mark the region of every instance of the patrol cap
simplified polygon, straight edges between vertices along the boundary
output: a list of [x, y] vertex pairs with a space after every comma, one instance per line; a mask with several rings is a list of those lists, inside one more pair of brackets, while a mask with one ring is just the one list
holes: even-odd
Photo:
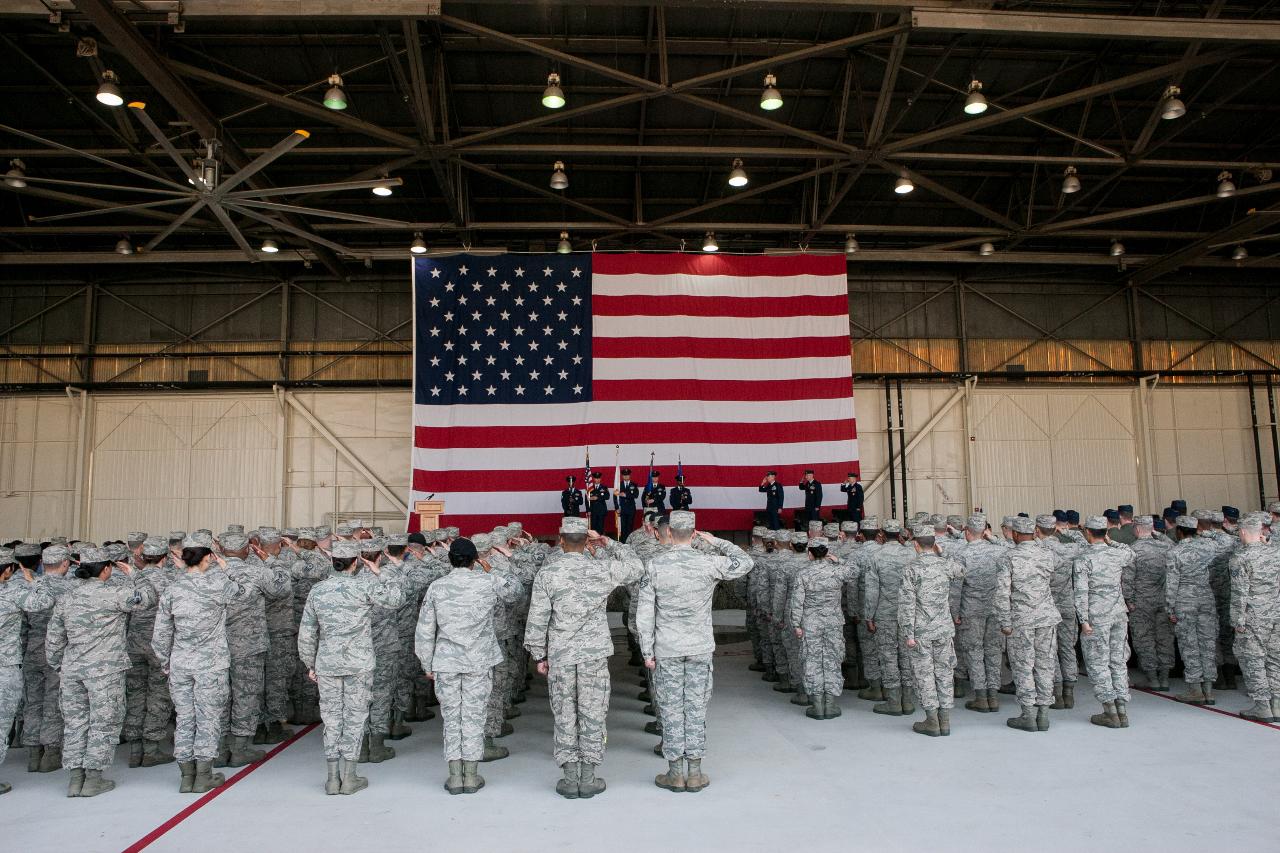
[[168, 540], [170, 543], [179, 542], [184, 539], [187, 535], [185, 531], [175, 530], [168, 533]]
[[482, 553], [492, 548], [493, 544], [493, 539], [489, 534], [483, 533], [476, 533], [469, 537], [478, 554]]
[[143, 542], [142, 549], [142, 555], [150, 557], [164, 556], [168, 551], [168, 544], [166, 540], [160, 537], [149, 537]]
[[360, 552], [359, 547], [354, 541], [347, 541], [343, 541], [335, 542], [331, 550], [331, 556], [336, 559], [352, 559], [358, 557]]
[[70, 553], [66, 545], [54, 544], [42, 550], [41, 560], [46, 566], [59, 564], [69, 559]]
[[1108, 517], [1102, 516], [1091, 516], [1087, 518], [1084, 526], [1086, 530], [1099, 531], [1104, 531], [1108, 529]]
[[1264, 524], [1264, 517], [1267, 515], [1263, 513], [1253, 513], [1251, 512], [1241, 518], [1239, 526], [1243, 530], [1248, 530], [1254, 532], [1260, 532]]
[[766, 530], [762, 536], [763, 540], [767, 542], [770, 541], [777, 542], [777, 532], [772, 530]]
[[313, 542], [318, 541], [319, 535], [314, 528], [306, 527], [302, 527], [297, 530], [297, 539], [311, 541]]
[[1023, 534], [1029, 534], [1034, 533], [1035, 527], [1035, 521], [1028, 517], [1018, 516], [1009, 519], [1009, 525], [1014, 533]]
[[225, 532], [243, 534], [246, 532], [243, 524], [228, 524]]
[[880, 523], [877, 516], [872, 515], [864, 518], [860, 524], [860, 529], [863, 531], [876, 531], [880, 530]]
[[274, 544], [281, 541], [281, 532], [275, 529], [269, 529], [259, 532], [259, 541], [263, 544]]
[[225, 532], [217, 537], [219, 545], [225, 550], [230, 551], [236, 551], [247, 547], [248, 543], [248, 539], [243, 533], [233, 532]]
[[751, 535], [754, 537], [762, 537], [766, 534], [766, 529], [762, 526], [753, 526], [751, 530]]
[[444, 527], [445, 535], [449, 538], [458, 538], [460, 534], [460, 529], [456, 526], [451, 526]]
[[928, 522], [936, 529], [942, 528], [946, 526], [947, 521], [945, 516], [940, 514], [933, 514], [928, 517]]
[[1072, 509], [1065, 512], [1066, 520], [1068, 524], [1075, 525], [1079, 523], [1080, 519], [1080, 513], [1076, 510]]
[[916, 524], [911, 527], [911, 532], [913, 537], [924, 538], [933, 538], [937, 529], [931, 524]]
[[1036, 526], [1045, 529], [1055, 529], [1057, 520], [1052, 514], [1043, 514], [1037, 516], [1035, 520]]
[[182, 544], [183, 549], [190, 548], [202, 548], [211, 549], [213, 544], [212, 536], [204, 531], [195, 531], [183, 537]]
[[795, 545], [799, 545], [803, 548], [807, 547], [809, 539], [804, 533], [796, 532], [792, 536], [790, 544], [794, 547]]
[[1198, 528], [1198, 522], [1193, 516], [1179, 515], [1176, 520], [1176, 525], [1179, 527], [1194, 530]]
[[512, 521], [507, 525], [508, 529], [518, 535], [523, 532], [523, 526], [521, 521]]
[[985, 514], [973, 514], [968, 517], [966, 524], [967, 529], [980, 533], [986, 530], [987, 523]]
[[375, 536], [384, 536], [384, 528], [381, 526], [373, 526], [368, 528], [371, 533]]
[[81, 564], [103, 563], [110, 562], [111, 558], [106, 549], [97, 547], [89, 547], [82, 550], [81, 555]]
[[285, 528], [279, 531], [281, 537], [285, 537], [297, 540], [299, 533], [297, 528]]
[[39, 556], [41, 552], [39, 544], [35, 543], [21, 542], [14, 546], [14, 551], [15, 557], [22, 557]]
[[670, 513], [670, 527], [674, 530], [693, 530], [695, 527], [695, 515], [692, 511], [684, 510], [675, 510]]
[[331, 527], [327, 525], [319, 525], [314, 529], [318, 538], [317, 541], [330, 537], [333, 532]]
[[1225, 519], [1229, 519], [1235, 521], [1241, 519], [1241, 513], [1239, 509], [1235, 507], [1227, 505], [1221, 507], [1221, 511]]
[[1126, 504], [1122, 504], [1117, 507], [1118, 512], [1123, 515], [1131, 515], [1134, 513], [1134, 509], [1132, 505]]
[[903, 528], [901, 523], [895, 519], [888, 519], [882, 524], [880, 529], [887, 534], [897, 534], [901, 532]]
[[807, 548], [811, 549], [815, 549], [819, 547], [829, 547], [829, 540], [824, 536], [817, 537], [809, 537], [807, 544]]
[[111, 561], [120, 561], [127, 560], [129, 556], [129, 550], [125, 545], [118, 543], [112, 543], [103, 547]]
[[385, 547], [385, 540], [379, 536], [375, 536], [365, 539], [357, 540], [358, 547], [361, 553], [372, 553], [382, 551]]
[[855, 521], [848, 520], [840, 522], [839, 531], [847, 533], [856, 533], [859, 529], [859, 524]]
[[409, 544], [426, 545], [428, 540], [422, 531], [417, 531], [407, 535], [407, 541]]
[[1225, 521], [1225, 515], [1222, 511], [1210, 510], [1208, 512], [1210, 522], [1220, 524]]
[[408, 534], [396, 533], [387, 535], [385, 543], [387, 547], [392, 547], [407, 546], [408, 542]]
[[5, 566], [16, 563], [16, 559], [13, 550], [8, 548], [0, 548], [0, 566]]
[[965, 525], [965, 518], [960, 515], [950, 515], [946, 516], [946, 524], [952, 528], [959, 529]]
[[1211, 520], [1211, 515], [1210, 511], [1203, 509], [1196, 509], [1190, 513], [1191, 517], [1199, 521], [1207, 521]]
[[456, 538], [450, 545], [449, 552], [451, 556], [458, 556], [474, 560], [478, 555], [476, 546], [470, 539], [464, 538]]
[[359, 518], [356, 518], [348, 520], [348, 524], [354, 529], [361, 529], [366, 526], [363, 520]]
[[776, 542], [781, 543], [788, 543], [792, 540], [792, 535], [790, 531], [783, 529], [781, 529], [774, 532]]
[[63, 536], [56, 536], [51, 538], [51, 544], [67, 545], [68, 541], [67, 537]]
[[807, 528], [809, 531], [818, 530], [820, 531], [824, 529], [824, 523], [820, 520], [810, 520], [808, 523]]
[[1151, 515], [1135, 515], [1133, 521], [1136, 526], [1141, 526], [1154, 527], [1159, 519]]
[[144, 542], [148, 538], [148, 534], [146, 532], [138, 531], [132, 531], [127, 534], [126, 541], [129, 546], [136, 546]]
[[833, 538], [837, 537], [840, 531], [840, 525], [834, 522], [823, 525], [822, 529], [823, 535], [829, 538]]
[[588, 529], [587, 521], [583, 518], [571, 516], [567, 516], [562, 518], [559, 530], [561, 534], [586, 534]]
[[341, 523], [336, 526], [335, 531], [336, 535], [348, 537], [352, 535], [353, 531], [352, 527], [349, 524]]
[[1010, 527], [1015, 516], [1004, 516], [1001, 521], [1001, 527]]
[[200, 528], [197, 532], [201, 533], [206, 534], [212, 538], [213, 536], [213, 530], [206, 528]]
[[1280, 501], [1274, 501], [1269, 503], [1267, 507], [1267, 511], [1273, 513], [1280, 513]]
[[1106, 520], [1111, 521], [1118, 521], [1120, 518], [1120, 514], [1117, 510], [1108, 508], [1110, 509], [1105, 510], [1102, 517]]

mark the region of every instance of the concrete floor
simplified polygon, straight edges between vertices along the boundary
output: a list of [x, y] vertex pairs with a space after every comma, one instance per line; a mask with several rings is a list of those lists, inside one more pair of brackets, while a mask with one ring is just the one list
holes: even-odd
[[[450, 797], [442, 789], [439, 719], [414, 725], [414, 735], [395, 744], [396, 760], [362, 767], [371, 787], [353, 797], [325, 797], [319, 730], [311, 731], [222, 791], [146, 849], [158, 851], [389, 851], [439, 849], [482, 851], [779, 850], [1003, 850], [1132, 849], [1137, 850], [1274, 849], [1274, 795], [1280, 743], [1280, 730], [1138, 692], [1131, 706], [1132, 728], [1116, 731], [1090, 726], [1087, 717], [1097, 709], [1083, 681], [1075, 710], [1054, 712], [1051, 732], [1033, 735], [1005, 728], [1006, 714], [953, 713], [953, 736], [934, 740], [911, 733], [909, 719], [874, 715], [870, 703], [846, 694], [843, 718], [815, 722], [747, 670], [749, 651], [742, 643], [720, 647], [709, 724], [709, 754], [704, 766], [714, 783], [701, 794], [673, 794], [654, 787], [652, 777], [666, 766], [651, 751], [634, 671], [615, 656], [608, 756], [602, 770], [609, 791], [591, 801], [564, 801], [551, 788], [559, 774], [551, 760], [551, 719], [543, 681], [536, 681], [513, 735], [501, 741], [513, 750], [509, 759], [481, 766], [488, 783], [479, 795]], [[65, 799], [65, 774], [26, 774], [21, 751], [12, 750], [0, 776], [15, 787], [0, 800], [0, 839], [12, 851], [122, 851], [200, 799], [176, 793], [176, 766], [129, 770], [120, 762], [112, 773], [118, 790], [93, 799]], [[1233, 711], [1247, 704], [1242, 692], [1224, 692], [1217, 707]]]

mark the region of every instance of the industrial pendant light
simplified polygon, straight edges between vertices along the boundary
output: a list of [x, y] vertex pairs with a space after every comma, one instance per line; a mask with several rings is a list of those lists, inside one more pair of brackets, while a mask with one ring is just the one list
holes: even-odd
[[557, 247], [557, 253], [562, 254], [568, 254], [573, 250], [569, 239], [569, 235], [567, 231], [562, 231], [560, 234], [560, 238]]
[[5, 184], [14, 188], [23, 188], [27, 186], [25, 179], [25, 165], [22, 160], [15, 158], [10, 161], [10, 168], [6, 173], [4, 179]]
[[732, 163], [732, 169], [728, 178], [728, 184], [733, 187], [738, 188], [746, 186], [749, 182], [748, 177], [743, 167], [743, 161], [739, 158], [735, 158]]
[[280, 251], [278, 244], [274, 239], [265, 239], [262, 244], [261, 251], [268, 254], [274, 254]]
[[[382, 197], [390, 197], [393, 193], [392, 187], [388, 185], [380, 185], [372, 188], [372, 194]], [[388, 175], [385, 172], [381, 177], [383, 180], [388, 179]]]
[[719, 247], [714, 234], [712, 231], [708, 231], [705, 236], [702, 248], [703, 252], [713, 253], [718, 251]]
[[760, 107], [768, 112], [780, 108], [783, 104], [783, 99], [777, 87], [777, 80], [775, 75], [771, 73], [765, 76], [763, 84], [764, 88], [762, 92], [760, 103]]
[[846, 255], [852, 255], [858, 252], [860, 247], [855, 235], [851, 233], [846, 237], [845, 248]]
[[894, 192], [900, 195], [908, 194], [914, 190], [914, 185], [912, 181], [905, 176], [901, 176], [895, 181]]
[[329, 87], [324, 96], [323, 101], [324, 106], [330, 109], [339, 111], [347, 109], [348, 103], [347, 96], [343, 88], [343, 82], [341, 77], [336, 73], [328, 77]]
[[990, 242], [983, 242], [979, 249], [979, 256], [986, 257], [992, 256], [995, 252], [994, 245]]
[[410, 251], [415, 254], [424, 254], [427, 250], [427, 246], [424, 240], [423, 240], [421, 232], [415, 232], [413, 241], [410, 246]]
[[968, 91], [964, 105], [964, 113], [971, 115], [978, 115], [984, 113], [988, 108], [988, 101], [982, 93], [982, 84], [978, 79], [973, 79], [968, 86]]
[[542, 104], [549, 109], [557, 109], [561, 108], [565, 105], [566, 101], [564, 93], [560, 85], [561, 79], [558, 73], [553, 72], [548, 75], [546, 87], [542, 96]]
[[563, 161], [556, 161], [553, 166], [553, 172], [550, 179], [550, 185], [552, 189], [563, 190], [567, 188], [569, 184]]
[[1231, 172], [1227, 171], [1221, 171], [1218, 176], [1218, 184], [1216, 190], [1217, 197], [1222, 198], [1226, 198], [1235, 195], [1237, 189], [1233, 181]]
[[1172, 120], [1184, 116], [1186, 112], [1186, 106], [1180, 98], [1181, 90], [1177, 85], [1171, 84], [1164, 91], [1161, 109], [1161, 117], [1165, 120]]
[[1113, 257], [1120, 257], [1125, 255], [1126, 251], [1125, 246], [1118, 240], [1113, 240], [1110, 249], [1110, 255]]
[[1242, 245], [1237, 245], [1234, 249], [1232, 255], [1232, 260], [1237, 261], [1242, 261], [1248, 258], [1248, 250]]
[[100, 103], [112, 107], [119, 107], [125, 102], [118, 84], [118, 78], [112, 70], [103, 70], [101, 81], [96, 94], [96, 98]]
[[131, 255], [135, 252], [132, 242], [126, 237], [119, 239], [114, 250], [117, 254], [124, 255]]
[[1076, 167], [1068, 165], [1064, 171], [1064, 176], [1062, 186], [1062, 193], [1067, 194], [1075, 193], [1080, 191], [1081, 186]]

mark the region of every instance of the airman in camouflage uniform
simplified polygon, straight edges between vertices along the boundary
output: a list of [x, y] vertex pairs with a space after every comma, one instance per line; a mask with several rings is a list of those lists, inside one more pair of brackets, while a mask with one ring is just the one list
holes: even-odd
[[[752, 560], [739, 546], [695, 530], [695, 514], [688, 511], [673, 511], [670, 516], [671, 549], [651, 558], [637, 616], [641, 645], [646, 667], [653, 670], [658, 710], [662, 720], [662, 750], [670, 769], [655, 779], [657, 786], [670, 790], [702, 791], [711, 781], [700, 769], [705, 750], [705, 715], [712, 688], [712, 655], [715, 645], [712, 627], [712, 600], [717, 581], [738, 579], [752, 569]], [[703, 540], [713, 554], [694, 550], [690, 544], [695, 536]]]
[[1217, 676], [1216, 650], [1218, 634], [1217, 610], [1211, 583], [1211, 565], [1218, 555], [1218, 548], [1213, 539], [1198, 532], [1201, 526], [1197, 519], [1179, 515], [1177, 522], [1179, 541], [1168, 553], [1166, 568], [1166, 599], [1183, 663], [1187, 691], [1176, 698], [1191, 704], [1215, 704], [1212, 693], [1213, 683]]
[[[394, 610], [381, 607], [373, 608], [369, 614], [374, 657], [374, 664], [367, 732], [362, 739], [359, 762], [379, 763], [394, 758], [397, 753], [384, 743], [390, 733], [393, 693], [398, 683], [401, 654], [398, 613], [403, 601]], [[386, 542], [379, 537], [356, 540], [363, 566], [356, 574], [375, 577], [367, 566], [385, 562], [382, 553]], [[395, 581], [401, 583], [405, 567], [401, 565]]]
[[494, 628], [502, 658], [493, 669], [493, 688], [490, 692], [485, 725], [486, 746], [483, 761], [501, 760], [509, 754], [507, 747], [494, 746], [493, 739], [512, 735], [514, 728], [507, 720], [511, 704], [516, 668], [515, 658], [520, 651], [517, 629], [517, 608], [524, 591], [514, 574], [505, 555], [493, 549], [493, 538], [490, 534], [478, 533], [469, 538], [477, 549], [478, 557], [489, 566], [491, 572], [511, 577], [520, 593], [511, 602], [499, 597], [495, 602]]
[[1001, 559], [1007, 550], [995, 542], [984, 515], [976, 514], [966, 520], [964, 534], [967, 545], [956, 552], [964, 571], [960, 592], [958, 652], [965, 659], [975, 695], [964, 707], [979, 712], [994, 712], [999, 710], [998, 692], [1001, 685], [1001, 665], [1005, 642], [994, 608], [996, 585]]
[[409, 545], [408, 536], [393, 533], [387, 540], [389, 554], [404, 557], [404, 572], [400, 582], [405, 592], [405, 601], [395, 615], [401, 652], [398, 682], [395, 689], [389, 737], [398, 741], [412, 732], [404, 721], [427, 721], [435, 716], [428, 706], [428, 686], [430, 682], [425, 679], [414, 649], [414, 635], [422, 599], [431, 583], [449, 572], [448, 563], [427, 548], [425, 541], [434, 541], [436, 531], [428, 531], [423, 534], [424, 543]]
[[1049, 730], [1048, 708], [1053, 700], [1053, 679], [1055, 670], [1057, 629], [1062, 617], [1054, 601], [1051, 585], [1055, 569], [1054, 557], [1035, 538], [1036, 522], [1029, 518], [1016, 517], [1009, 520], [1014, 546], [1004, 551], [997, 576], [994, 608], [1001, 631], [1007, 638], [1007, 651], [1022, 715], [1008, 720], [1009, 727], [1031, 732]]
[[607, 660], [614, 650], [605, 610], [608, 597], [618, 586], [638, 581], [644, 572], [644, 565], [632, 549], [588, 530], [585, 518], [566, 517], [561, 520], [560, 541], [564, 554], [547, 563], [534, 579], [524, 645], [537, 664], [538, 671], [546, 676], [554, 719], [554, 760], [565, 776], [556, 786], [557, 793], [569, 799], [593, 797], [605, 789], [605, 782], [594, 775], [604, 756], [610, 681]]
[[[155, 569], [134, 570], [126, 561], [110, 561], [104, 548], [85, 548], [76, 575], [82, 580], [59, 600], [51, 615], [46, 642], [47, 661], [61, 673], [61, 704], [64, 721], [63, 765], [70, 769], [69, 797], [90, 797], [112, 790], [116, 783], [102, 777], [102, 771], [111, 765], [121, 732], [125, 711], [124, 680], [130, 665], [127, 647], [127, 615], [133, 610], [153, 607], [158, 596], [146, 577]], [[113, 569], [124, 573], [119, 582], [109, 583]]]
[[422, 605], [415, 639], [416, 651], [426, 676], [434, 680], [442, 720], [444, 755], [449, 767], [445, 787], [451, 794], [474, 793], [485, 784], [476, 767], [484, 752], [484, 724], [493, 684], [492, 668], [503, 659], [495, 633], [494, 618], [498, 600], [509, 606], [521, 595], [520, 583], [512, 576], [489, 572], [489, 567], [477, 559], [477, 549], [469, 538], [451, 542], [449, 556], [452, 571], [429, 586]]
[[293, 733], [282, 724], [289, 716], [289, 689], [297, 667], [297, 626], [294, 620], [296, 584], [306, 580], [308, 587], [329, 575], [329, 566], [322, 562], [309, 562], [301, 557], [292, 541], [284, 536], [285, 531], [264, 528], [259, 531], [257, 546], [248, 557], [249, 562], [262, 566], [273, 573], [279, 567], [287, 578], [288, 589], [284, 594], [276, 597], [266, 596], [264, 602], [268, 636], [268, 647], [265, 662], [262, 722], [254, 738], [254, 743], [274, 744], [287, 740]]
[[1129, 620], [1132, 646], [1151, 687], [1160, 690], [1169, 689], [1168, 676], [1175, 663], [1175, 645], [1173, 628], [1168, 618], [1165, 594], [1166, 571], [1168, 554], [1173, 545], [1166, 537], [1153, 535], [1154, 519], [1149, 515], [1134, 517], [1133, 562], [1128, 566], [1124, 579], [1124, 596], [1130, 609]]
[[[332, 561], [327, 552], [332, 543], [332, 532], [328, 526], [313, 528], [300, 528], [297, 543], [297, 556], [309, 567], [303, 577], [294, 579], [292, 596], [294, 629], [295, 636], [302, 617], [302, 613], [311, 590], [318, 581], [312, 578], [325, 579], [332, 572]], [[306, 670], [295, 664], [290, 692], [293, 710], [290, 722], [301, 724], [320, 723], [318, 692], [317, 685], [308, 678]]]
[[356, 774], [359, 752], [368, 717], [375, 660], [371, 627], [371, 612], [376, 608], [394, 610], [403, 603], [404, 593], [398, 581], [399, 568], [393, 560], [383, 567], [370, 560], [363, 563], [369, 574], [357, 574], [359, 549], [355, 542], [335, 542], [332, 552], [334, 571], [331, 577], [314, 585], [308, 597], [299, 629], [298, 644], [300, 659], [319, 688], [321, 715], [324, 722], [324, 748], [327, 766], [326, 794], [353, 794], [367, 787], [367, 780]]
[[963, 578], [963, 565], [944, 554], [937, 541], [938, 526], [934, 523], [919, 525], [913, 529], [913, 543], [916, 556], [903, 570], [899, 596], [897, 621], [905, 638], [906, 653], [910, 657], [916, 690], [926, 719], [913, 724], [913, 731], [930, 736], [948, 736], [950, 732], [950, 712], [953, 706], [956, 660], [954, 645], [955, 626], [959, 619], [959, 585], [955, 582]]
[[1108, 518], [1093, 515], [1086, 520], [1085, 527], [1088, 546], [1074, 561], [1073, 568], [1075, 609], [1081, 625], [1081, 641], [1087, 669], [1095, 696], [1103, 707], [1103, 713], [1091, 716], [1092, 724], [1110, 728], [1128, 728], [1127, 706], [1130, 698], [1127, 668], [1129, 649], [1127, 641], [1128, 613], [1122, 593], [1122, 579], [1134, 557], [1129, 546], [1107, 540]]
[[[37, 581], [30, 570], [20, 569], [12, 550], [0, 547], [0, 733], [0, 764], [2, 764], [8, 749], [8, 733], [14, 721], [23, 692], [22, 664], [24, 651], [21, 637], [23, 614], [47, 609], [54, 606], [54, 600], [44, 588], [50, 579], [46, 576]], [[0, 795], [9, 792], [12, 786], [0, 781]]]
[[797, 574], [808, 565], [806, 534], [794, 532], [789, 537], [790, 548], [783, 551], [772, 565], [773, 571], [770, 581], [774, 616], [773, 623], [785, 651], [786, 673], [779, 672], [780, 679], [774, 690], [780, 692], [794, 692], [790, 702], [799, 705], [807, 705], [811, 702], [804, 688], [804, 665], [802, 643], [793, 631], [798, 626], [790, 623], [789, 612], [790, 596]]
[[[168, 727], [173, 708], [167, 675], [152, 648], [152, 639], [156, 610], [155, 606], [133, 610], [128, 618], [128, 645], [131, 667], [126, 676], [126, 714], [124, 724], [124, 740], [130, 744], [129, 767], [148, 767], [171, 763], [175, 758], [164, 751], [163, 744], [168, 735]], [[148, 580], [160, 597], [177, 573], [170, 565], [168, 543], [161, 537], [145, 537], [139, 545], [136, 566], [148, 569]], [[145, 534], [130, 534], [130, 542], [136, 536]]]
[[1054, 681], [1054, 701], [1050, 707], [1058, 710], [1074, 708], [1074, 691], [1079, 672], [1076, 644], [1079, 631], [1079, 621], [1075, 606], [1072, 577], [1072, 568], [1075, 559], [1086, 547], [1084, 543], [1070, 542], [1064, 543], [1057, 536], [1057, 519], [1052, 515], [1045, 514], [1036, 517], [1036, 540], [1054, 559], [1054, 571], [1051, 587], [1055, 604], [1061, 617], [1057, 627], [1056, 650], [1057, 658]]
[[846, 587], [846, 612], [854, 626], [863, 675], [868, 684], [858, 692], [858, 697], [865, 700], [879, 702], [884, 700], [883, 677], [874, 633], [869, 630], [864, 620], [866, 582], [874, 557], [883, 546], [884, 540], [881, 534], [879, 519], [875, 516], [867, 516], [859, 525], [864, 541], [850, 552], [846, 560], [854, 564], [856, 568], [856, 576]]
[[1241, 546], [1231, 558], [1231, 595], [1230, 618], [1235, 634], [1235, 655], [1241, 666], [1247, 692], [1254, 705], [1239, 713], [1244, 718], [1265, 722], [1276, 722], [1280, 717], [1280, 552], [1262, 541], [1264, 522], [1270, 519], [1262, 513], [1250, 513], [1241, 520], [1239, 527]]
[[881, 526], [886, 542], [871, 558], [867, 572], [863, 608], [868, 630], [873, 634], [880, 663], [884, 702], [872, 707], [875, 713], [898, 716], [914, 713], [915, 707], [913, 693], [914, 680], [900, 625], [898, 607], [904, 569], [916, 556], [913, 548], [908, 545], [910, 533], [904, 530], [900, 522], [890, 519]]
[[72, 582], [67, 576], [70, 554], [66, 546], [59, 544], [45, 549], [41, 556], [42, 570], [42, 588], [49, 597], [49, 606], [27, 613], [27, 633], [23, 667], [25, 689], [23, 743], [28, 746], [28, 772], [52, 772], [62, 768], [63, 719], [60, 708], [60, 678], [58, 672], [47, 663], [45, 648], [48, 622], [54, 605], [71, 587]]
[[801, 653], [804, 671], [804, 691], [813, 704], [805, 713], [813, 719], [831, 719], [842, 715], [837, 700], [843, 689], [842, 664], [845, 652], [844, 619], [842, 608], [842, 589], [852, 577], [852, 570], [829, 553], [829, 541], [824, 536], [808, 540], [808, 561], [795, 575], [790, 591], [787, 623], [802, 642]]
[[[793, 665], [790, 659], [793, 654], [797, 654], [792, 636], [788, 638], [786, 608], [788, 599], [790, 576], [794, 573], [792, 532], [780, 530], [775, 533], [777, 547], [769, 560], [760, 567], [767, 572], [762, 586], [766, 596], [768, 620], [774, 654], [775, 692], [792, 692], [798, 688], [792, 682]], [[794, 537], [801, 536], [797, 532]]]

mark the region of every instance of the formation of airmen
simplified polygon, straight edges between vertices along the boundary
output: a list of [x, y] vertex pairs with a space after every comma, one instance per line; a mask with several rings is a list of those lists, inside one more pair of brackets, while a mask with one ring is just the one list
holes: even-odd
[[666, 769], [654, 782], [666, 791], [695, 792], [706, 789], [706, 713], [713, 682], [712, 600], [721, 581], [746, 602], [754, 669], [816, 720], [834, 719], [847, 683], [881, 715], [924, 714], [911, 728], [927, 736], [948, 736], [957, 695], [976, 713], [998, 712], [1000, 694], [1015, 694], [1020, 709], [1007, 725], [1029, 733], [1049, 730], [1049, 710], [1074, 707], [1078, 642], [1100, 712], [1090, 721], [1107, 729], [1128, 727], [1130, 642], [1152, 689], [1165, 689], [1178, 652], [1188, 686], [1180, 701], [1211, 705], [1234, 657], [1252, 703], [1240, 716], [1268, 722], [1280, 719], [1280, 547], [1269, 540], [1280, 502], [1261, 512], [1188, 510], [1177, 500], [1162, 517], [1136, 516], [1127, 505], [1083, 521], [1073, 512], [1004, 517], [996, 531], [981, 514], [825, 523], [815, 518], [804, 531], [754, 527], [749, 551], [697, 529], [692, 510], [650, 511], [622, 543], [602, 534], [576, 513], [563, 517], [555, 545], [535, 540], [517, 521], [465, 537], [457, 528], [393, 535], [357, 519], [334, 528], [174, 531], [162, 538], [135, 532], [114, 542], [13, 542], [0, 549], [0, 728], [27, 748], [28, 772], [69, 771], [68, 797], [93, 797], [116, 787], [105, 775], [120, 743], [128, 743], [131, 768], [177, 763], [181, 793], [207, 793], [225, 782], [218, 769], [260, 761], [257, 745], [282, 743], [295, 735], [289, 725], [322, 722], [327, 795], [354, 794], [369, 785], [356, 769], [396, 757], [391, 745], [440, 708], [448, 793], [475, 793], [485, 785], [478, 764], [502, 759], [534, 671], [546, 676], [554, 720], [553, 757], [563, 774], [554, 789], [568, 799], [601, 794], [613, 646], [605, 606], [616, 589], [626, 591], [629, 642]]

